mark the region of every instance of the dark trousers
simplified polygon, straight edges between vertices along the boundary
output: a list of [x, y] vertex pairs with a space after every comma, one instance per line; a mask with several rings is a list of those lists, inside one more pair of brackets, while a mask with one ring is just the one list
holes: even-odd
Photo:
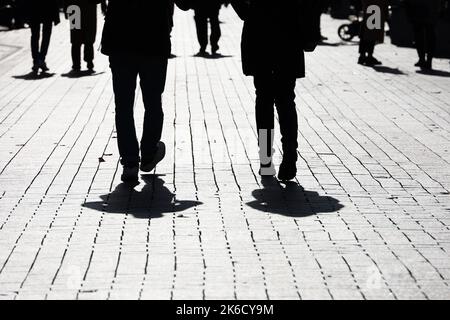
[[[36, 22], [30, 22], [31, 36], [31, 45], [32, 57], [35, 64], [41, 62], [45, 62], [45, 61], [49, 46], [52, 32], [53, 24], [51, 21], [42, 23]], [[42, 27], [42, 42], [41, 39], [41, 25]]]
[[221, 35], [221, 31], [219, 17], [220, 7], [212, 10], [195, 10], [195, 20], [198, 40], [200, 45], [200, 50], [205, 51], [207, 47], [208, 43], [208, 19], [211, 26], [211, 30], [210, 41], [213, 52], [219, 49], [218, 41], [219, 42]]
[[359, 53], [364, 56], [366, 55], [371, 56], [373, 55], [375, 46], [375, 42], [373, 41], [361, 40], [359, 46]]
[[283, 150], [285, 154], [295, 152], [298, 148], [298, 121], [295, 101], [296, 93], [295, 95], [296, 78], [291, 76], [278, 75], [270, 72], [268, 73], [262, 73], [254, 76], [254, 83], [256, 90], [256, 119], [258, 132], [262, 129], [274, 129], [274, 106], [276, 106], [279, 119], [280, 128], [282, 139]]
[[[72, 43], [71, 54], [72, 52], [73, 69], [80, 69], [81, 67], [81, 49], [82, 43]], [[84, 61], [88, 63], [88, 64], [92, 64], [93, 63], [94, 55], [94, 44], [84, 44]]]
[[[110, 56], [110, 65], [113, 77], [113, 86], [115, 98], [116, 110], [116, 126], [119, 152], [121, 157], [121, 163], [125, 166], [132, 167], [137, 166], [140, 160], [139, 153], [139, 148], [143, 159], [152, 159], [156, 151], [157, 144], [161, 139], [164, 117], [162, 107], [162, 94], [164, 91], [167, 71], [168, 57], [150, 57], [141, 55], [121, 54]], [[137, 138], [133, 111], [135, 99], [136, 83], [139, 75], [141, 89], [145, 108], [144, 125], [140, 148]]]
[[435, 26], [432, 24], [414, 24], [413, 27], [415, 39], [416, 47], [419, 57], [422, 62], [426, 60], [431, 61], [434, 55], [435, 51], [436, 43], [436, 39]]

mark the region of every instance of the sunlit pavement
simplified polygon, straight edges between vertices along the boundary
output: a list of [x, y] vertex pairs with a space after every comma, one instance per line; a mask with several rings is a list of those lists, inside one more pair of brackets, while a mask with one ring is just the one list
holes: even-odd
[[[152, 175], [143, 176], [139, 185], [133, 188], [121, 184], [114, 126], [114, 102], [107, 58], [97, 54], [96, 74], [79, 78], [67, 77], [71, 65], [67, 21], [56, 28], [48, 59], [52, 74], [38, 79], [30, 78], [29, 30], [0, 32], [0, 298], [5, 299], [297, 299], [450, 299], [450, 166], [450, 68], [447, 60], [437, 60], [434, 67], [440, 71], [430, 75], [417, 73], [413, 65], [417, 59], [415, 51], [386, 44], [376, 48], [376, 55], [385, 65], [375, 70], [357, 65], [357, 43], [341, 44], [337, 37], [337, 28], [341, 22], [325, 17], [323, 33], [331, 38], [329, 43], [307, 57], [308, 77], [298, 82], [297, 98], [300, 121], [300, 156], [298, 181], [289, 185], [260, 180], [254, 114], [254, 91], [251, 79], [241, 74], [239, 50], [241, 24], [232, 10], [223, 10], [222, 59], [206, 59], [193, 57], [197, 50], [192, 14], [177, 12], [175, 20], [174, 51], [178, 58], [171, 60], [164, 99], [165, 123], [164, 140], [168, 148], [167, 157]], [[136, 110], [140, 128], [143, 108], [140, 94]], [[276, 163], [281, 162], [278, 133]]]

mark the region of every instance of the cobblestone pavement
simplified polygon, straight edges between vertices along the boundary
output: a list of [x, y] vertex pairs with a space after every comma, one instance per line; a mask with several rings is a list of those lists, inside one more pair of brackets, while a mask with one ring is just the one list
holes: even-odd
[[[97, 55], [96, 75], [74, 79], [65, 74], [70, 68], [67, 23], [56, 28], [48, 61], [54, 75], [38, 80], [29, 80], [30, 61], [28, 30], [0, 32], [0, 298], [5, 299], [182, 299], [431, 299], [450, 298], [450, 167], [450, 68], [447, 60], [436, 60], [435, 68], [442, 71], [429, 75], [417, 73], [412, 65], [416, 62], [415, 51], [384, 44], [375, 49], [386, 65], [376, 70], [357, 66], [357, 46], [339, 43], [335, 32], [341, 22], [324, 18], [325, 33], [331, 36], [330, 44], [307, 56], [308, 78], [298, 82], [297, 98], [300, 121], [300, 154], [298, 182], [287, 185], [259, 180], [254, 117], [254, 94], [251, 79], [242, 76], [239, 58], [239, 41], [241, 24], [231, 10], [224, 10], [222, 59], [205, 59], [192, 57], [197, 49], [191, 14], [177, 12], [173, 48], [178, 57], [171, 60], [165, 96], [165, 123], [164, 140], [169, 148], [167, 158], [152, 175], [143, 176], [140, 184], [132, 190], [121, 184], [115, 133], [111, 79], [106, 57]], [[135, 110], [142, 120], [142, 103], [140, 97]]]

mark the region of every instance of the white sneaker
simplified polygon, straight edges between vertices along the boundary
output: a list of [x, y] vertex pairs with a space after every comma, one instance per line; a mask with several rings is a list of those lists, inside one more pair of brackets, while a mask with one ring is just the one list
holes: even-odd
[[269, 162], [271, 163], [268, 165], [263, 165], [261, 164], [259, 172], [259, 175], [264, 177], [268, 177], [268, 176], [272, 177], [276, 175], [276, 170], [274, 166], [273, 162]]

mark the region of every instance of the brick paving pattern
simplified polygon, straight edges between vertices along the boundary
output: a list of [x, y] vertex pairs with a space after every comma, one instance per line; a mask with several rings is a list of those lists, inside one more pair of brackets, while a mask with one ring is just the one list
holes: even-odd
[[[74, 79], [66, 76], [71, 66], [67, 24], [56, 27], [48, 60], [53, 76], [31, 81], [26, 75], [30, 71], [29, 30], [0, 32], [0, 299], [450, 299], [450, 293], [450, 151], [450, 69], [447, 60], [436, 60], [435, 68], [441, 70], [432, 75], [418, 74], [412, 65], [417, 61], [414, 50], [394, 47], [389, 44], [378, 46], [375, 53], [386, 65], [376, 70], [356, 65], [357, 49], [354, 43], [340, 44], [335, 33], [340, 22], [324, 17], [324, 31], [335, 45], [322, 46], [307, 57], [308, 77], [298, 82], [297, 98], [300, 121], [300, 156], [298, 182], [287, 185], [260, 180], [254, 114], [254, 91], [251, 79], [242, 75], [239, 54], [240, 23], [232, 10], [223, 10], [222, 59], [205, 59], [192, 57], [197, 50], [192, 14], [175, 13], [174, 53], [179, 56], [170, 62], [165, 97], [165, 123], [164, 140], [168, 147], [167, 157], [152, 175], [143, 176], [140, 185], [132, 189], [121, 184], [114, 124], [114, 103], [107, 58], [97, 54], [96, 75]], [[135, 107], [140, 129], [143, 109], [140, 94]], [[276, 163], [280, 162], [280, 147], [277, 143]]]

